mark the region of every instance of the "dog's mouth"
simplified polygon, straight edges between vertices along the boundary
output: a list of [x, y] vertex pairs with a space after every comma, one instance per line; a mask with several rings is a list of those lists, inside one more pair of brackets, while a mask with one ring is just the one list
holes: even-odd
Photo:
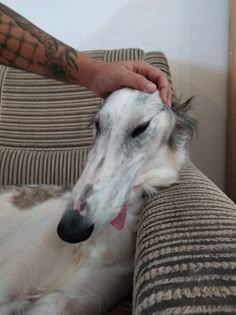
[[[58, 225], [57, 230], [58, 236], [64, 241], [70, 243], [78, 243], [87, 240], [91, 235], [94, 229], [94, 225], [89, 222], [86, 217], [80, 215], [78, 210], [68, 210], [64, 215]], [[125, 202], [119, 213], [110, 223], [113, 227], [120, 231], [124, 228], [126, 220], [127, 209], [127, 205]]]
[[127, 205], [125, 202], [120, 212], [116, 218], [111, 221], [111, 224], [118, 230], [122, 230], [124, 227], [126, 221]]

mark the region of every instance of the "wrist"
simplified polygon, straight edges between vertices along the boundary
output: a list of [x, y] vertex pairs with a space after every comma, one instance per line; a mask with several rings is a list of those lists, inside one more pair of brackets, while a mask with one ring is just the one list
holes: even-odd
[[79, 68], [77, 78], [78, 84], [85, 87], [92, 90], [93, 80], [97, 71], [98, 63], [98, 62], [89, 57], [85, 54], [79, 52], [78, 55], [78, 60]]

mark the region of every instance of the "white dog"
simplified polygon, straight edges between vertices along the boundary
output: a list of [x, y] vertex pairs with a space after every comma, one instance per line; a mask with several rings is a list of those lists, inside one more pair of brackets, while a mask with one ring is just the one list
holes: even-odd
[[188, 145], [195, 127], [195, 122], [188, 113], [189, 102], [181, 105], [173, 104], [172, 109], [163, 104], [158, 93], [148, 94], [126, 88], [115, 92], [109, 97], [95, 118], [96, 133], [95, 140], [89, 155], [86, 166], [81, 177], [71, 192], [55, 186], [36, 186], [6, 189], [0, 194], [0, 315], [24, 314], [31, 315], [91, 315], [104, 314], [128, 294], [132, 286], [132, 274], [138, 213], [143, 204], [143, 191], [152, 196], [156, 192], [158, 187], [171, 185], [176, 182], [179, 171], [188, 157]]

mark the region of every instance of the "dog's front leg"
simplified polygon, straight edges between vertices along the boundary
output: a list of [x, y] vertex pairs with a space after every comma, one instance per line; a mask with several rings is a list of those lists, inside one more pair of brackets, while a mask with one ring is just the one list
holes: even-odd
[[128, 295], [132, 286], [132, 273], [130, 267], [114, 266], [115, 267], [93, 268], [82, 268], [77, 273], [73, 273], [71, 278], [60, 288], [60, 292], [56, 292], [40, 299], [33, 305], [25, 315], [99, 315], [104, 314]]
[[79, 311], [79, 307], [75, 301], [71, 299], [70, 299], [61, 293], [54, 293], [46, 296], [37, 301], [25, 314], [26, 315], [76, 315], [80, 314]]
[[81, 268], [78, 272], [73, 274], [71, 280], [67, 282], [63, 288], [65, 295], [71, 298], [78, 303], [78, 313], [75, 315], [98, 315], [105, 314], [112, 308], [125, 298], [126, 298], [131, 291], [132, 283], [132, 263], [128, 266], [121, 265], [115, 266], [111, 266], [96, 268], [93, 267], [89, 268]]

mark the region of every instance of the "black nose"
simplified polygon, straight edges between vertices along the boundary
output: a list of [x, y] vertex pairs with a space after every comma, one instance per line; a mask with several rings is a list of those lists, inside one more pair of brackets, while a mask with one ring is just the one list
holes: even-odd
[[85, 216], [81, 216], [78, 210], [67, 210], [61, 219], [61, 220], [58, 225], [57, 230], [58, 236], [64, 241], [70, 243], [76, 243], [84, 241], [88, 239], [92, 233], [94, 228], [94, 225], [90, 223], [88, 218]]

